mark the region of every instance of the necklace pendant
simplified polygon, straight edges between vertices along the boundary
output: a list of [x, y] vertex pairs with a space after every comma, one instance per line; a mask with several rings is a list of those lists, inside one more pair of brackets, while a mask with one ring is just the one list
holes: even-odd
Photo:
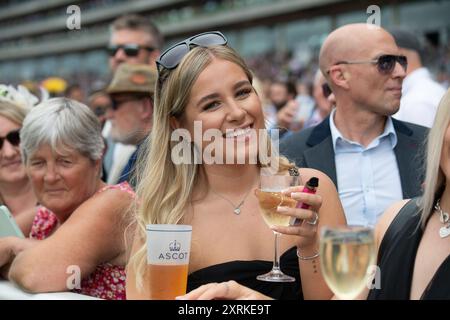
[[237, 215], [240, 215], [241, 211], [239, 207], [234, 209], [234, 213]]
[[440, 228], [439, 233], [439, 234], [441, 238], [445, 238], [449, 236], [450, 234], [450, 225], [446, 226], [444, 226]]

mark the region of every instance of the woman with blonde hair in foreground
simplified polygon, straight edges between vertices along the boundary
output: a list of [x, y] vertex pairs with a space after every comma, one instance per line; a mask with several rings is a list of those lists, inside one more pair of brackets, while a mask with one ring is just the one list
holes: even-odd
[[[150, 224], [192, 224], [192, 241], [188, 281], [188, 291], [210, 282], [235, 280], [273, 298], [282, 299], [329, 299], [332, 294], [324, 282], [319, 266], [317, 230], [323, 225], [345, 225], [343, 210], [334, 186], [330, 179], [321, 172], [311, 169], [299, 169], [300, 176], [304, 182], [314, 175], [320, 179], [320, 186], [316, 195], [302, 193], [300, 185], [287, 191], [295, 199], [311, 206], [311, 210], [280, 208], [286, 215], [313, 222], [318, 212], [319, 221], [318, 225], [305, 223], [299, 226], [267, 226], [259, 212], [258, 201], [253, 191], [259, 186], [262, 162], [261, 155], [256, 165], [249, 161], [251, 154], [248, 140], [242, 139], [252, 130], [264, 130], [264, 119], [261, 103], [252, 85], [252, 75], [242, 59], [235, 51], [226, 45], [227, 39], [219, 32], [209, 32], [189, 38], [165, 51], [158, 60], [159, 74], [155, 96], [154, 124], [146, 152], [141, 159], [137, 190], [139, 201], [137, 213], [138, 226], [132, 250], [132, 257], [127, 267], [127, 298], [132, 299], [148, 299], [151, 295], [146, 264], [146, 242], [145, 225]], [[208, 163], [201, 152], [198, 159], [203, 163], [187, 163], [175, 164], [172, 152], [177, 143], [171, 141], [171, 136], [175, 129], [183, 129], [192, 137], [200, 122], [202, 138], [208, 129], [217, 129], [220, 133], [214, 145], [225, 146], [228, 141], [247, 140], [245, 148], [237, 144], [232, 164]], [[256, 280], [256, 276], [269, 271], [272, 265], [274, 245], [273, 230], [283, 234], [279, 242], [282, 271], [296, 278], [294, 283], [275, 283]], [[211, 146], [212, 142], [205, 138], [188, 145], [192, 155]], [[278, 157], [271, 160], [279, 163], [279, 173], [287, 174], [288, 170], [295, 167], [284, 158]], [[236, 155], [240, 151], [245, 157], [245, 164], [237, 164]], [[230, 158], [226, 146], [223, 154], [216, 153], [222, 160]], [[266, 135], [265, 144], [270, 141]], [[261, 141], [256, 148], [261, 149]]]

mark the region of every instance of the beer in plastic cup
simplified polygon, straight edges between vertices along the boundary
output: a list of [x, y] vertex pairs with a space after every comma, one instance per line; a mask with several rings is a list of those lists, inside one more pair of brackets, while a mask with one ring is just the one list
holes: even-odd
[[149, 284], [149, 289], [150, 299], [163, 300], [172, 300], [177, 296], [184, 295], [186, 291], [191, 239], [192, 231], [192, 226], [185, 225], [153, 224], [146, 226], [147, 236], [147, 273]]

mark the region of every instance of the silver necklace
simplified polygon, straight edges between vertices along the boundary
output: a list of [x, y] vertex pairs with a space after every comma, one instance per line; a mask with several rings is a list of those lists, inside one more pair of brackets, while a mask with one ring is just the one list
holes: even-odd
[[450, 228], [449, 215], [448, 213], [443, 211], [440, 206], [440, 199], [439, 199], [436, 204], [434, 208], [439, 213], [440, 217], [439, 219], [442, 224], [444, 224], [445, 225], [441, 227], [439, 231], [439, 234], [441, 238], [445, 238], [450, 235]]
[[216, 192], [214, 189], [210, 188], [213, 193], [214, 193], [221, 198], [231, 204], [234, 209], [233, 211], [235, 215], [240, 215], [241, 211], [241, 208], [250, 192], [252, 189], [251, 187], [242, 200], [238, 205], [235, 205], [232, 201]]

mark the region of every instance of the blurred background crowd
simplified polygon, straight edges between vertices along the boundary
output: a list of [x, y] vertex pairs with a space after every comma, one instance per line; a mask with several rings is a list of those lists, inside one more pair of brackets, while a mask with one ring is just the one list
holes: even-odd
[[[167, 174], [176, 163], [168, 164], [169, 142], [164, 140], [175, 127], [186, 128], [185, 119], [224, 119], [233, 124], [232, 138], [242, 137], [252, 128], [265, 127], [282, 139], [280, 151], [299, 167], [319, 169], [330, 178], [320, 174], [325, 206], [317, 198], [309, 204], [321, 213], [310, 210], [308, 217], [296, 215], [312, 227], [321, 215], [321, 223], [344, 224], [344, 214], [349, 225], [374, 226], [391, 203], [420, 195], [423, 181], [421, 148], [429, 129], [433, 126], [430, 145], [448, 152], [448, 137], [448, 90], [435, 119], [437, 107], [450, 84], [450, 0], [386, 0], [382, 1], [308, 0], [74, 0], [23, 1], [0, 0], [0, 84], [0, 117], [0, 203], [8, 206], [24, 234], [43, 242], [6, 238], [0, 241], [0, 274], [31, 292], [61, 291], [66, 289], [66, 274], [60, 272], [67, 261], [81, 261], [85, 276], [81, 293], [108, 299], [124, 299], [127, 257], [124, 222], [118, 229], [114, 219], [127, 220], [136, 189], [139, 201], [138, 221], [179, 222], [192, 196], [203, 190], [225, 207], [213, 207], [218, 212], [232, 204], [236, 217], [258, 178], [259, 167], [234, 172], [235, 180], [223, 174], [224, 193], [248, 185], [236, 193], [245, 196], [238, 205], [215, 191], [206, 171], [203, 183], [194, 169], [184, 168], [192, 176], [184, 180], [197, 182], [183, 189], [182, 202], [178, 196], [182, 173]], [[297, 250], [285, 248], [304, 282], [315, 283], [301, 294], [306, 298], [328, 298], [330, 292], [323, 282], [321, 291], [316, 289], [317, 228], [307, 234], [299, 231], [298, 236], [310, 239], [288, 243]], [[440, 239], [450, 235], [449, 217], [439, 207], [449, 207], [450, 193], [442, 181], [449, 178], [448, 153], [443, 152], [442, 163], [440, 157], [431, 158], [427, 164], [444, 171], [428, 179], [424, 212], [429, 213], [435, 202], [441, 217]], [[222, 90], [208, 97], [232, 93], [252, 112], [217, 112], [221, 118], [206, 113], [221, 99], [208, 101], [198, 114], [184, 102], [196, 90], [210, 92], [209, 83]], [[182, 59], [187, 43], [202, 47], [191, 55], [203, 54], [201, 50], [216, 50], [217, 57], [199, 74], [194, 86], [189, 79], [202, 60]], [[263, 224], [255, 228], [251, 220], [244, 220], [253, 231], [235, 239], [236, 249], [261, 232], [272, 233]], [[215, 258], [190, 268], [196, 272], [231, 258]], [[240, 260], [258, 261], [268, 258], [250, 250]], [[314, 266], [301, 275], [297, 264], [311, 260]], [[235, 85], [240, 73], [247, 75], [246, 88]], [[213, 220], [218, 233], [233, 230]], [[69, 248], [89, 248], [82, 251], [60, 250], [62, 242]], [[367, 27], [366, 22], [379, 22], [384, 29]], [[256, 117], [250, 122], [245, 122], [245, 114], [252, 116], [254, 106]], [[240, 53], [250, 68], [245, 65], [228, 45]], [[440, 243], [443, 258], [449, 245]], [[146, 140], [151, 131], [153, 139], [150, 149]], [[186, 37], [192, 37], [170, 49], [165, 50]], [[256, 92], [261, 99], [264, 113], [260, 110]], [[262, 236], [268, 249], [272, 240]], [[207, 213], [212, 209], [195, 204]], [[431, 261], [429, 255], [419, 261]], [[278, 293], [270, 297], [286, 298]], [[410, 298], [406, 285], [405, 297]], [[206, 244], [214, 243], [204, 237]]]
[[[329, 32], [342, 25], [355, 22], [366, 22], [371, 13], [365, 12], [374, 1], [319, 0], [315, 1], [293, 0], [177, 0], [155, 1], [133, 0], [128, 1], [114, 0], [37, 1], [33, 0], [3, 0], [0, 12], [0, 83], [21, 84], [35, 92], [38, 85], [42, 85], [54, 96], [68, 95], [85, 103], [92, 92], [105, 85], [111, 80], [111, 72], [108, 66], [108, 54], [106, 49], [109, 39], [109, 27], [112, 21], [124, 13], [138, 13], [155, 23], [163, 35], [166, 48], [186, 36], [208, 30], [219, 30], [225, 33], [231, 46], [243, 55], [261, 83], [261, 87], [268, 94], [271, 83], [275, 81], [289, 81], [295, 85], [298, 93], [312, 97], [314, 77], [319, 49], [323, 40]], [[381, 25], [387, 29], [399, 27], [405, 28], [415, 33], [423, 44], [424, 62], [436, 80], [445, 87], [449, 87], [450, 57], [449, 39], [450, 35], [450, 0], [416, 1], [386, 0], [375, 3], [381, 8]], [[71, 5], [77, 5], [80, 9], [80, 28], [71, 30], [67, 26], [67, 21], [73, 14], [66, 9]]]

